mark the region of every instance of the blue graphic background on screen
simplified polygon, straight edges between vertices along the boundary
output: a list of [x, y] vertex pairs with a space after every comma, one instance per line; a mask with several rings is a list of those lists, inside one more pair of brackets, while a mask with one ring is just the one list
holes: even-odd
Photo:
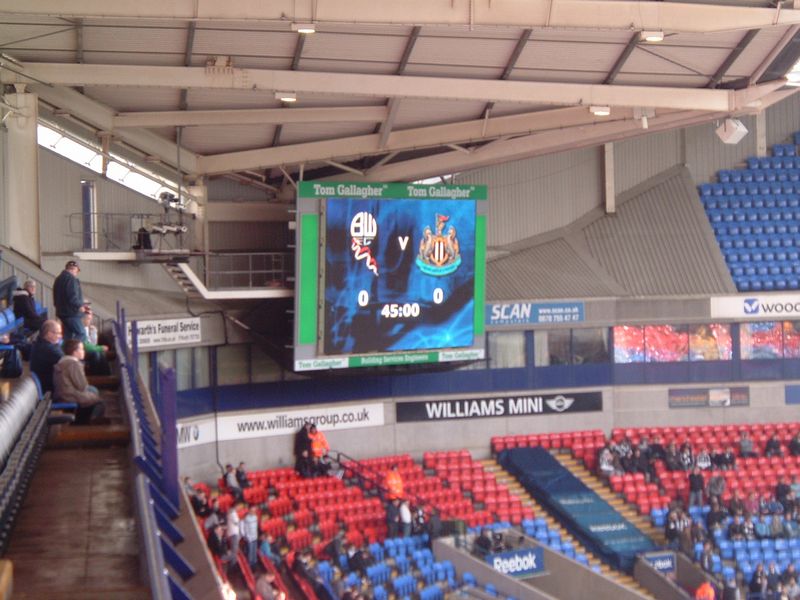
[[[324, 354], [359, 353], [473, 346], [475, 202], [459, 200], [391, 200], [338, 198], [326, 200], [326, 255], [324, 325]], [[441, 277], [425, 274], [417, 267], [416, 261], [425, 226], [436, 232], [436, 214], [449, 216], [443, 232], [455, 226], [460, 248], [461, 264], [453, 273]], [[356, 260], [351, 246], [350, 225], [354, 216], [362, 211], [372, 214], [377, 223], [377, 234], [369, 247], [377, 263], [378, 277], [366, 267], [366, 260]], [[380, 315], [384, 305], [419, 303], [420, 315], [415, 318], [390, 318]], [[358, 304], [358, 295], [363, 289], [369, 294], [369, 304], [363, 307]], [[442, 303], [436, 304], [433, 300], [435, 288], [442, 289]], [[409, 240], [404, 251], [398, 239], [407, 236]]]

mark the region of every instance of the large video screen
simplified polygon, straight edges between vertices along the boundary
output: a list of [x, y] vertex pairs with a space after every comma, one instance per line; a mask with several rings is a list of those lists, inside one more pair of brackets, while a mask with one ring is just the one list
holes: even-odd
[[300, 185], [298, 197], [298, 281], [296, 299], [295, 370], [301, 370], [409, 364], [482, 359], [485, 355], [483, 333], [485, 258], [485, 186], [427, 186], [407, 184], [335, 184], [307, 182]]

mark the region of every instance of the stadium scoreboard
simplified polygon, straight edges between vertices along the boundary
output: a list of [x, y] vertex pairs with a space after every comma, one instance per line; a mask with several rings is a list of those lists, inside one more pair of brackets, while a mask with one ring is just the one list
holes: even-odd
[[473, 185], [424, 185], [393, 183], [311, 182], [298, 185], [294, 358], [295, 371], [435, 363], [483, 359], [485, 355], [484, 317], [486, 234], [486, 187]]

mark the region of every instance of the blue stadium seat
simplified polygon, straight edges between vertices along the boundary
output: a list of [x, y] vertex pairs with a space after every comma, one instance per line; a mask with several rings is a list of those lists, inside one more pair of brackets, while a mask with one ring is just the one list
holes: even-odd
[[492, 584], [490, 583], [485, 586], [484, 590], [486, 594], [496, 597], [497, 596], [497, 592], [496, 587]]
[[472, 573], [468, 572], [464, 572], [462, 575], [462, 581], [464, 585], [468, 585], [475, 586], [477, 582], [476, 581], [475, 577]]
[[374, 587], [372, 591], [373, 596], [374, 600], [388, 600], [389, 598], [388, 594], [383, 586], [379, 585]]

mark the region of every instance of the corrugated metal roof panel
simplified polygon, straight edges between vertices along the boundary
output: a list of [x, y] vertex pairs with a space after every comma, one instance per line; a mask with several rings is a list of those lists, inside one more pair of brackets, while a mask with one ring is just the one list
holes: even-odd
[[688, 73], [682, 74], [661, 75], [634, 73], [621, 73], [613, 82], [618, 85], [638, 85], [658, 87], [660, 86], [667, 87], [673, 86], [678, 87], [693, 88], [704, 87], [710, 79], [711, 75], [700, 75]]
[[705, 33], [682, 32], [676, 33], [668, 33], [663, 43], [648, 44], [649, 47], [657, 47], [677, 45], [684, 46], [705, 47], [734, 48], [744, 32], [734, 30], [721, 32]]
[[[727, 74], [734, 78], [747, 77], [757, 69], [760, 64], [764, 61], [786, 32], [789, 27], [775, 27], [761, 30], [759, 32], [747, 47], [746, 51], [741, 54], [734, 62], [728, 70]], [[741, 32], [743, 36], [746, 32]]]
[[437, 65], [423, 64], [410, 64], [404, 73], [407, 75], [437, 77], [451, 77], [473, 79], [499, 79], [503, 71], [503, 67], [476, 67], [464, 65], [460, 66]]
[[180, 99], [180, 90], [163, 88], [127, 87], [85, 87], [86, 95], [119, 111], [177, 110]]
[[625, 46], [618, 43], [598, 43], [563, 41], [541, 41], [534, 37], [526, 45], [517, 63], [518, 67], [524, 69], [545, 69], [577, 71], [597, 71], [608, 72], [612, 67]]
[[184, 62], [184, 56], [183, 52], [170, 54], [166, 53], [128, 52], [123, 53], [115, 52], [107, 52], [89, 51], [84, 53], [84, 63], [90, 64], [144, 65], [151, 66], [183, 66]]
[[261, 90], [235, 90], [213, 89], [189, 89], [187, 96], [187, 103], [192, 110], [212, 110], [258, 108], [277, 108], [281, 105], [280, 101], [275, 99], [274, 93]]
[[281, 145], [293, 144], [318, 140], [322, 140], [333, 139], [339, 137], [349, 137], [369, 134], [374, 133], [375, 123], [326, 123], [292, 124], [284, 125], [281, 137]]
[[599, 43], [611, 43], [626, 44], [630, 37], [632, 32], [627, 31], [598, 29], [592, 30], [582, 30], [563, 28], [552, 28], [548, 29], [534, 28], [530, 39], [546, 41], [565, 41], [565, 40], [590, 43], [594, 42]]
[[396, 117], [394, 129], [400, 129], [430, 125], [437, 123], [455, 122], [479, 118], [485, 106], [485, 102], [468, 102], [438, 101], [407, 99], [403, 99], [400, 103]]
[[500, 39], [471, 39], [424, 36], [417, 40], [410, 58], [411, 63], [418, 64], [445, 65], [471, 65], [481, 67], [505, 67], [516, 44], [516, 40]]
[[527, 69], [515, 68], [512, 72], [510, 79], [522, 81], [559, 82], [574, 83], [583, 83], [598, 84], [603, 82], [607, 76], [607, 72], [595, 71], [575, 71], [555, 70]]
[[365, 61], [363, 56], [361, 61], [348, 61], [330, 60], [322, 58], [303, 58], [300, 62], [300, 70], [305, 71], [313, 71], [333, 73], [387, 74], [395, 74], [397, 69], [397, 64], [395, 61], [385, 62], [371, 62]]
[[74, 50], [76, 46], [76, 37], [74, 28], [67, 23], [62, 22], [57, 25], [0, 25], [0, 47], [5, 52], [13, 52], [21, 49], [32, 50]]
[[731, 48], [707, 48], [660, 46], [655, 47], [651, 45], [646, 47], [637, 47], [624, 64], [623, 73], [670, 74], [697, 74], [712, 75], [715, 70], [714, 66], [723, 62], [730, 53]]
[[289, 57], [293, 56], [296, 44], [297, 34], [293, 32], [282, 33], [278, 32], [250, 31], [239, 30], [231, 31], [198, 27], [195, 34], [194, 45], [194, 53], [208, 55], [227, 55]]
[[182, 136], [182, 144], [191, 150], [203, 154], [210, 154], [268, 147], [272, 142], [275, 127], [271, 125], [243, 125], [241, 126], [218, 126], [190, 127], [184, 128]]
[[124, 27], [94, 26], [83, 26], [84, 50], [91, 50], [120, 52], [171, 53], [185, 54], [187, 31], [185, 27], [156, 28], [149, 28], [130, 24]]
[[601, 271], [591, 260], [587, 261], [566, 239], [560, 238], [490, 262], [487, 269], [487, 300], [492, 301], [510, 300], [522, 298], [531, 299], [584, 298], [626, 295], [623, 290], [602, 276]]
[[694, 185], [687, 169], [681, 166], [667, 173], [646, 190], [633, 189], [627, 202], [622, 198], [615, 216], [600, 218], [584, 228], [583, 233], [593, 256], [610, 274], [634, 295], [657, 295], [729, 293], [732, 289], [732, 282], [716, 245], [713, 233], [699, 203]]
[[351, 60], [362, 61], [367, 57], [370, 61], [389, 62], [399, 62], [407, 42], [406, 38], [399, 36], [367, 35], [337, 34], [320, 32], [307, 37], [303, 47], [303, 57], [314, 58], [325, 58], [331, 60]]

